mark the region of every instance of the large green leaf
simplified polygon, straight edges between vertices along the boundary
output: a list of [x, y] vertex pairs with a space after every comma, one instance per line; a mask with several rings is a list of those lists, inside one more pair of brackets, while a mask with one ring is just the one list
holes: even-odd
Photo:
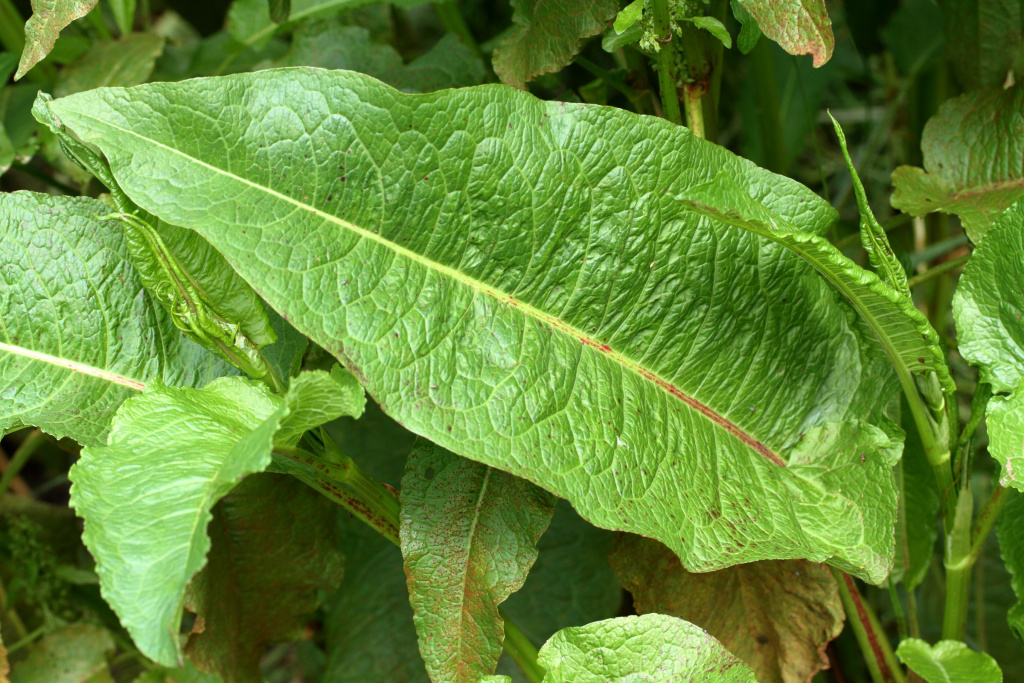
[[522, 586], [537, 556], [536, 544], [552, 518], [554, 498], [528, 481], [455, 455], [435, 445], [424, 445], [413, 452], [408, 461], [401, 492], [401, 546], [421, 652], [432, 680], [456, 683], [477, 683], [480, 677], [493, 673], [503, 648], [504, 626], [497, 607]]
[[368, 74], [406, 92], [429, 92], [447, 88], [477, 85], [483, 82], [486, 74], [481, 58], [453, 34], [447, 34], [429, 51], [406, 65], [397, 51], [392, 46], [373, 42], [369, 31], [361, 27], [347, 25], [336, 19], [332, 20], [311, 20], [304, 23], [296, 30], [290, 51], [285, 56], [264, 65], [277, 67], [296, 66], [312, 66], [331, 69], [346, 69]]
[[[865, 348], [849, 307], [794, 254], [701, 213], [687, 197], [701, 185], [702, 212], [721, 202], [726, 212], [744, 196], [766, 220], [823, 232], [835, 216], [830, 207], [797, 183], [764, 171], [666, 122], [610, 108], [548, 103], [500, 86], [451, 90], [427, 96], [401, 94], [361, 74], [298, 69], [81, 93], [51, 104], [61, 120], [107, 155], [118, 182], [139, 205], [171, 223], [190, 226], [210, 241], [273, 308], [343, 362], [392, 416], [408, 428], [460, 454], [532, 481], [568, 500], [596, 525], [656, 537], [677, 552], [689, 569], [704, 571], [751, 560], [800, 557], [833, 563], [877, 583], [891, 568], [895, 494], [891, 469], [898, 451], [883, 431], [860, 420], [876, 414], [893, 384], [874, 346]], [[942, 369], [917, 329], [880, 302], [870, 313], [896, 321], [921, 370]], [[729, 192], [717, 197], [712, 181], [723, 171], [733, 176]], [[855, 270], [868, 290], [874, 275]]]
[[941, 641], [934, 646], [930, 646], [923, 640], [911, 638], [901, 642], [896, 653], [907, 666], [927, 683], [1002, 683], [1003, 676], [996, 662], [987, 654], [971, 650], [969, 646], [963, 642], [948, 640]]
[[25, 46], [14, 80], [19, 79], [52, 50], [61, 30], [75, 20], [88, 14], [97, 4], [97, 0], [32, 0], [33, 13], [25, 25]]
[[609, 681], [643, 681], [647, 683], [756, 683], [753, 672], [712, 637], [697, 626], [671, 616], [652, 614], [638, 617], [623, 617], [565, 629], [554, 635], [540, 651], [538, 661], [547, 671], [542, 683], [605, 683]]
[[502, 40], [494, 50], [493, 63], [495, 72], [504, 83], [523, 89], [529, 81], [540, 75], [558, 71], [568, 65], [580, 50], [584, 39], [602, 33], [618, 13], [619, 5], [618, 0], [513, 0], [515, 11], [513, 15], [514, 28]]
[[835, 42], [830, 20], [827, 13], [824, 0], [736, 0], [755, 20], [765, 36], [781, 45], [789, 53], [794, 55], [811, 54], [816, 67], [823, 65], [831, 58]]
[[107, 446], [86, 448], [69, 474], [72, 481], [71, 504], [85, 521], [83, 539], [96, 561], [104, 597], [115, 611], [141, 651], [159, 663], [174, 667], [180, 660], [180, 646], [177, 636], [186, 585], [203, 564], [211, 544], [206, 532], [213, 506], [247, 474], [263, 470], [270, 462], [272, 439], [286, 410], [265, 388], [241, 377], [221, 378], [198, 390], [155, 386], [125, 402], [115, 415]]
[[116, 224], [97, 221], [96, 216], [106, 214], [110, 208], [96, 200], [17, 193], [0, 194], [0, 309], [4, 310], [0, 331], [0, 432], [24, 425], [35, 425], [58, 437], [69, 436], [84, 445], [104, 444], [111, 418], [123, 401], [157, 378], [167, 385], [200, 386], [231, 370], [226, 364], [182, 337], [162, 308], [148, 297], [128, 261], [122, 232]]
[[902, 166], [893, 171], [892, 180], [895, 190], [890, 203], [897, 209], [918, 216], [935, 211], [958, 214], [972, 241], [979, 242], [984, 239], [990, 226], [1002, 212], [1024, 194], [1024, 119], [1020, 115], [1024, 102], [1024, 87], [968, 93], [946, 101], [926, 125], [922, 135], [923, 168]]
[[14, 666], [10, 676], [10, 683], [113, 683], [110, 673], [106, 657], [115, 650], [115, 642], [110, 633], [101, 627], [86, 623], [76, 623], [57, 628], [45, 635], [39, 640], [28, 646], [27, 652]]
[[152, 73], [157, 59], [163, 51], [165, 39], [152, 33], [133, 33], [116, 40], [95, 41], [83, 56], [62, 70], [60, 78], [53, 92], [58, 97], [103, 86], [130, 86], [146, 82]]
[[971, 90], [982, 88], [1000, 88], [1006, 80], [1008, 72], [1017, 57], [1022, 35], [1022, 13], [1020, 0], [939, 0], [945, 19], [945, 28], [948, 58], [957, 77], [964, 89]]
[[[271, 19], [267, 0], [234, 0], [228, 13], [228, 21], [232, 37], [245, 46], [262, 46], [279, 30], [292, 26], [306, 19], [331, 16], [369, 5], [380, 4], [383, 0], [292, 0], [289, 20], [284, 24], [278, 24]], [[402, 7], [409, 7], [421, 4], [428, 0], [391, 0], [390, 4]]]
[[336, 506], [295, 478], [272, 474], [258, 474], [246, 479], [215, 506], [210, 531], [212, 545], [207, 566], [193, 579], [186, 596], [186, 606], [200, 618], [184, 649], [191, 662], [227, 681], [263, 683], [259, 663], [268, 644], [300, 638], [305, 619], [319, 604], [318, 591], [335, 590], [342, 579], [343, 556], [336, 542]]
[[829, 664], [823, 650], [843, 629], [844, 613], [837, 586], [827, 567], [800, 560], [755, 562], [704, 574], [693, 574], [685, 571], [674, 554], [660, 543], [632, 535], [621, 535], [611, 559], [612, 565], [623, 586], [633, 594], [635, 608], [638, 614], [658, 613], [679, 617], [705, 630], [752, 669], [761, 683], [804, 683]]
[[1002, 484], [1024, 489], [1024, 452], [1020, 446], [1024, 437], [1024, 407], [1020, 386], [1024, 373], [1024, 322], [1019, 317], [1024, 305], [1024, 293], [1021, 289], [1024, 277], [1024, 202], [1019, 202], [1004, 213], [989, 230], [985, 239], [976, 249], [962, 275], [953, 302], [960, 352], [967, 360], [979, 368], [981, 380], [991, 384], [994, 392], [987, 409], [987, 423], [990, 440], [989, 451], [1003, 466], [1001, 480]]
[[1005, 495], [1011, 496], [1007, 502], [998, 522], [997, 530], [1000, 552], [1005, 566], [1011, 576], [1011, 584], [1018, 601], [1008, 610], [1007, 621], [1018, 639], [1024, 640], [1024, 497], [1010, 490]]

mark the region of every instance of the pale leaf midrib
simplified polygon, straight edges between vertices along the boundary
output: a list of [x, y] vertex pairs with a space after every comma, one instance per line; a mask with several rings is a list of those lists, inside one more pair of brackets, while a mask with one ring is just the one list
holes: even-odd
[[137, 391], [142, 391], [146, 388], [143, 382], [97, 367], [33, 350], [0, 342], [0, 352], [5, 352], [35, 361], [42, 362], [82, 374], [99, 378], [109, 382], [121, 385]]
[[785, 467], [786, 461], [769, 447], [727, 418], [677, 387], [651, 370], [628, 358], [565, 322], [512, 296], [472, 278], [457, 270], [427, 258], [366, 229], [270, 188], [254, 182], [189, 155], [164, 143], [79, 110], [78, 115], [123, 134], [129, 135], [207, 169], [226, 178], [233, 180], [291, 204], [300, 209], [389, 249], [397, 254], [483, 293], [501, 303], [512, 305], [528, 316], [571, 336], [646, 380], [652, 382], [668, 393], [703, 415], [719, 428], [729, 433], [776, 465]]

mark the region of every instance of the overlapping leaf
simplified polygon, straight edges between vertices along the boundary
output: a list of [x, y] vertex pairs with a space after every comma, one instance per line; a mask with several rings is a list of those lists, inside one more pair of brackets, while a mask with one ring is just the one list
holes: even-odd
[[1024, 451], [1020, 448], [1024, 434], [1024, 406], [1020, 386], [1024, 373], [1024, 324], [1019, 313], [1024, 307], [1024, 293], [1021, 289], [1024, 277], [1024, 203], [1018, 202], [1001, 216], [975, 251], [963, 273], [953, 303], [961, 354], [979, 368], [982, 381], [990, 383], [995, 394], [988, 405], [987, 416], [991, 453], [1003, 466], [1001, 483], [1024, 490]]
[[542, 74], [558, 71], [568, 65], [580, 50], [582, 40], [603, 32], [618, 13], [619, 5], [618, 0], [513, 0], [514, 11], [513, 18], [514, 28], [494, 50], [493, 63], [495, 72], [504, 83], [523, 89], [527, 83]]
[[505, 628], [497, 606], [522, 586], [537, 556], [536, 543], [551, 520], [555, 500], [548, 493], [523, 479], [455, 455], [435, 445], [426, 443], [411, 454], [402, 483], [401, 505], [401, 546], [421, 652], [432, 680], [454, 683], [476, 683], [483, 676], [493, 673], [502, 649]]
[[911, 638], [901, 642], [895, 654], [915, 673], [927, 683], [1002, 683], [1003, 676], [995, 660], [987, 654], [974, 651], [965, 643], [951, 640], [941, 641], [934, 646], [930, 646], [923, 640]]
[[705, 574], [691, 574], [684, 570], [673, 553], [660, 543], [631, 535], [622, 535], [610, 560], [623, 586], [633, 594], [635, 608], [638, 614], [658, 613], [679, 617], [705, 630], [752, 669], [761, 683], [779, 682], [804, 683], [829, 664], [823, 650], [843, 629], [844, 613], [835, 581], [826, 567], [800, 560], [756, 562]]
[[[276, 310], [346, 364], [387, 411], [410, 429], [453, 451], [535, 482], [567, 499], [594, 524], [657, 537], [678, 553], [688, 568], [701, 571], [758, 559], [800, 557], [829, 561], [877, 582], [891, 569], [894, 492], [891, 467], [899, 451], [881, 429], [858, 421], [879, 411], [879, 395], [892, 386], [874, 348], [865, 348], [847, 306], [796, 255], [700, 213], [686, 197], [701, 185], [703, 208], [730, 210], [743, 196], [774, 222], [823, 232], [835, 216], [829, 206], [793, 181], [774, 176], [668, 123], [608, 108], [545, 103], [500, 86], [462, 89], [425, 96], [403, 95], [364, 75], [291, 69], [185, 83], [96, 90], [53, 102], [52, 108], [69, 127], [105, 153], [120, 184], [138, 204], [171, 223], [190, 226], [210, 241]], [[720, 197], [713, 182], [724, 169], [734, 183]], [[940, 369], [929, 351], [913, 362]]]
[[1011, 495], [999, 519], [997, 530], [1000, 552], [1004, 564], [1011, 576], [1011, 585], [1018, 601], [1008, 610], [1007, 621], [1018, 639], [1024, 639], [1024, 497], [1011, 491], [1005, 495]]
[[1024, 194], [1024, 119], [1020, 115], [1024, 102], [1024, 88], [1015, 87], [1007, 90], [993, 90], [968, 93], [946, 101], [926, 124], [922, 137], [924, 168], [902, 166], [893, 171], [892, 180], [895, 190], [891, 202], [896, 209], [918, 216], [935, 211], [957, 214], [974, 243], [983, 240], [990, 226], [1002, 212]]
[[778, 43], [788, 52], [795, 55], [810, 54], [816, 67], [823, 65], [831, 58], [835, 41], [824, 0], [737, 0], [740, 6], [754, 18], [763, 34]]
[[248, 478], [217, 504], [210, 530], [212, 545], [208, 562], [189, 587], [185, 603], [199, 618], [184, 650], [192, 662], [228, 681], [261, 683], [260, 661], [268, 645], [298, 638], [306, 618], [319, 605], [318, 592], [336, 589], [342, 578], [343, 557], [336, 541], [336, 508], [331, 502], [293, 477], [261, 473]]
[[128, 262], [122, 231], [114, 224], [96, 220], [110, 208], [95, 200], [19, 193], [0, 194], [0, 311], [0, 431], [24, 425], [37, 425], [56, 437], [69, 436], [86, 446], [104, 443], [111, 418], [121, 403], [156, 378], [168, 385], [201, 386], [231, 370], [227, 365], [180, 335], [165, 312], [144, 293], [138, 277]]
[[623, 617], [566, 629], [556, 633], [540, 651], [538, 661], [547, 671], [542, 683], [605, 683], [609, 681], [640, 680], [651, 683], [674, 683], [684, 681], [699, 683], [755, 683], [754, 673], [705, 631], [681, 619], [658, 614], [636, 617]]
[[52, 50], [61, 30], [75, 20], [88, 14], [97, 5], [97, 0], [33, 0], [32, 5], [33, 14], [25, 24], [25, 47], [14, 79], [19, 79]]

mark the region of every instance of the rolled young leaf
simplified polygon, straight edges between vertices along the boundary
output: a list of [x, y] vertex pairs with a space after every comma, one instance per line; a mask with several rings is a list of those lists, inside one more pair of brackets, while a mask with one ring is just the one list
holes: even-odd
[[778, 222], [821, 233], [835, 217], [831, 207], [793, 181], [769, 173], [667, 122], [610, 108], [542, 102], [499, 85], [406, 96], [362, 74], [295, 69], [83, 93], [52, 102], [51, 108], [72, 130], [106, 154], [120, 187], [139, 205], [170, 223], [190, 226], [210, 241], [270, 305], [345, 364], [392, 417], [451, 451], [527, 479], [571, 501], [595, 525], [653, 536], [671, 547], [689, 569], [703, 571], [759, 559], [826, 559], [870, 581], [881, 581], [891, 569], [895, 493], [891, 469], [900, 447], [872, 424], [892, 377], [874, 348], [865, 348], [848, 306], [797, 257], [763, 239], [702, 215], [682, 200], [689, 190], [728, 173], [735, 188]]
[[651, 683], [674, 683], [684, 681], [696, 683], [756, 683], [753, 671], [730, 653], [716, 640], [701, 629], [681, 619], [659, 614], [617, 618], [562, 630], [555, 634], [539, 652], [538, 662], [547, 672], [542, 683], [605, 683], [609, 681], [640, 680]]
[[451, 683], [475, 683], [483, 676], [492, 674], [503, 649], [504, 625], [497, 607], [522, 586], [537, 556], [537, 542], [552, 518], [554, 497], [529, 482], [453, 454], [434, 444], [424, 444], [413, 452], [408, 461], [401, 491], [401, 545], [410, 598], [414, 611], [421, 655], [433, 680]]
[[111, 209], [98, 200], [19, 193], [0, 193], [0, 279], [3, 283], [0, 305], [4, 311], [0, 336], [0, 432], [28, 425], [37, 426], [56, 437], [69, 436], [85, 446], [104, 444], [111, 419], [120, 404], [156, 379], [169, 386], [201, 387], [216, 377], [233, 372], [230, 366], [182, 336], [163, 309], [144, 293], [138, 274], [129, 263], [124, 236], [118, 225], [97, 220]]

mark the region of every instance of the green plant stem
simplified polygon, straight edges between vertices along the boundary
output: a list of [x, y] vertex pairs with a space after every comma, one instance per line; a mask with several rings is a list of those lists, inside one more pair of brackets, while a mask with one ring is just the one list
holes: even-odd
[[470, 48], [479, 55], [483, 54], [479, 46], [454, 0], [438, 0], [433, 3], [433, 7], [444, 28], [448, 31], [455, 34]]
[[660, 46], [657, 59], [660, 97], [665, 118], [678, 125], [682, 125], [683, 121], [679, 105], [679, 100], [674, 69], [674, 47], [672, 43], [672, 32], [668, 4], [668, 0], [652, 0], [652, 6], [655, 30]]
[[10, 621], [18, 632], [19, 638], [24, 638], [28, 635], [28, 631], [19, 615], [13, 605], [9, 604], [8, 593], [1, 577], [0, 578], [0, 609], [2, 609], [4, 614]]
[[907, 284], [912, 288], [918, 286], [959, 268], [965, 265], [971, 257], [971, 254], [967, 254], [942, 263], [920, 274], [909, 279]]
[[987, 538], [1012, 492], [998, 483], [979, 512], [972, 529], [971, 539], [970, 561], [972, 565], [980, 556]]
[[921, 632], [919, 622], [915, 589], [906, 588], [908, 621], [910, 636], [916, 638], [921, 638]]
[[974, 435], [985, 415], [988, 402], [991, 397], [991, 385], [983, 383], [977, 386], [972, 401], [971, 416], [958, 438], [956, 450], [954, 454], [953, 471], [958, 484], [961, 490], [970, 486], [971, 458], [974, 445]]
[[687, 125], [695, 136], [705, 140], [706, 137], [703, 114], [703, 93], [704, 88], [703, 84], [697, 83], [693, 84], [685, 84], [683, 88], [684, 94], [684, 104], [685, 108]]
[[8, 655], [12, 654], [23, 647], [30, 644], [46, 633], [48, 627], [44, 625], [39, 627], [30, 633], [24, 636], [14, 643], [7, 647], [6, 651]]
[[35, 429], [18, 448], [0, 479], [0, 500], [5, 495], [12, 482], [30, 458], [48, 439], [39, 429]]
[[958, 498], [952, 531], [947, 528], [945, 556], [946, 582], [946, 597], [943, 621], [942, 640], [963, 640], [966, 624], [972, 563], [971, 558], [971, 519], [973, 512], [973, 497], [966, 488]]
[[[395, 545], [401, 547], [400, 533], [400, 504], [396, 497], [362, 471], [354, 461], [340, 452], [332, 440], [324, 438], [325, 454], [333, 458], [334, 462], [297, 448], [275, 448], [274, 453], [283, 469], [335, 502], [366, 523]], [[537, 662], [537, 650], [508, 616], [501, 612], [505, 627], [504, 649], [532, 683], [541, 683], [545, 672]], [[289, 466], [289, 462], [299, 466]]]
[[838, 585], [848, 622], [852, 627], [874, 683], [905, 683], [904, 675], [897, 663], [889, 642], [870, 606], [863, 600], [852, 578], [845, 572], [829, 567]]
[[901, 641], [908, 637], [906, 616], [903, 607], [901, 599], [898, 592], [896, 583], [891, 580], [887, 581], [887, 589], [896, 621], [898, 634]]

